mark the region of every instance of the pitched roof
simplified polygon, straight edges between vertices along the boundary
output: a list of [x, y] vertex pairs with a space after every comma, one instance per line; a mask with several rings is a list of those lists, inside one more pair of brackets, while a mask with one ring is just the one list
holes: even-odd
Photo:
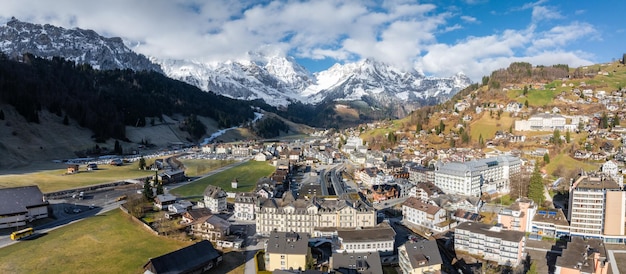
[[366, 253], [336, 253], [332, 254], [332, 268], [338, 273], [350, 273], [373, 274], [383, 273], [380, 255], [378, 252], [370, 252]]
[[433, 215], [442, 209], [440, 207], [423, 202], [421, 200], [414, 197], [410, 197], [402, 204], [405, 206], [413, 208], [427, 213], [428, 214]]
[[205, 197], [210, 197], [214, 199], [227, 197], [227, 195], [226, 193], [221, 187], [212, 185], [208, 185], [205, 189], [204, 194]]
[[267, 253], [282, 254], [306, 255], [308, 251], [308, 242], [309, 238], [307, 234], [302, 233], [290, 232], [272, 232], [267, 242]]
[[441, 264], [443, 263], [437, 244], [435, 240], [422, 240], [424, 241], [412, 242], [406, 242], [404, 245], [412, 267], [415, 268]]
[[358, 229], [347, 229], [337, 230], [338, 237], [341, 238], [343, 242], [360, 242], [383, 241], [393, 241], [396, 234], [393, 228], [388, 224], [383, 222], [379, 225], [375, 227]]
[[175, 251], [151, 259], [144, 265], [144, 269], [150, 265], [152, 266], [151, 272], [159, 274], [164, 273], [181, 273], [199, 268], [209, 262], [222, 256], [219, 251], [217, 251], [209, 241], [205, 240]]
[[7, 215], [21, 213], [27, 213], [29, 208], [48, 205], [48, 202], [43, 200], [43, 194], [37, 186], [21, 186], [23, 187], [4, 188], [0, 188], [0, 215]]

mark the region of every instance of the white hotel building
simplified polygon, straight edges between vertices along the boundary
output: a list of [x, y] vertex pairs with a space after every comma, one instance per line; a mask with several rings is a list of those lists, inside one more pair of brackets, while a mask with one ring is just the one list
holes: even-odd
[[502, 156], [464, 162], [453, 162], [435, 165], [435, 185], [447, 194], [454, 194], [467, 195], [479, 197], [484, 192], [493, 192], [508, 193], [510, 178], [521, 171], [521, 162], [518, 157], [508, 156]]

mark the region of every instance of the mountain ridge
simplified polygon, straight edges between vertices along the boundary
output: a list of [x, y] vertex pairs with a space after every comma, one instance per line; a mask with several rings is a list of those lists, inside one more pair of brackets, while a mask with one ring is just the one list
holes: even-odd
[[[282, 55], [277, 50], [263, 49], [247, 52], [242, 58], [220, 62], [205, 62], [194, 60], [177, 60], [148, 57], [136, 53], [126, 46], [120, 37], [107, 38], [99, 35], [94, 30], [66, 29], [47, 24], [43, 25], [23, 22], [13, 18], [0, 28], [0, 49], [10, 57], [15, 57], [27, 53], [46, 58], [58, 56], [74, 62], [88, 64], [97, 69], [131, 69], [136, 71], [149, 70], [165, 74], [171, 78], [191, 84], [205, 91], [209, 91], [235, 99], [250, 101], [260, 99], [275, 107], [284, 107], [296, 102], [308, 104], [318, 104], [331, 101], [365, 101], [372, 107], [390, 108], [389, 113], [393, 113], [397, 116], [404, 116], [413, 109], [448, 99], [452, 95], [471, 83], [470, 79], [461, 74], [444, 78], [428, 77], [414, 69], [405, 70], [371, 59], [365, 59], [357, 62], [335, 65], [324, 71], [313, 73], [309, 72], [292, 57]], [[409, 108], [402, 110], [396, 106], [401, 104]]]

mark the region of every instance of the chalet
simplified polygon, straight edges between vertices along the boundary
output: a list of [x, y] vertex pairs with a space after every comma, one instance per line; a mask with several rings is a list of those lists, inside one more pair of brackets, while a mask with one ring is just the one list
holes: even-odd
[[184, 170], [169, 170], [159, 174], [159, 180], [164, 184], [168, 184], [180, 182], [186, 180], [186, 177], [184, 173]]
[[591, 156], [589, 152], [582, 150], [576, 150], [574, 153], [573, 157], [576, 159], [587, 159]]
[[396, 185], [384, 184], [380, 184], [382, 185], [373, 185], [371, 190], [372, 194], [372, 199], [376, 202], [397, 198], [399, 197], [398, 188]]
[[168, 208], [168, 206], [174, 204], [176, 201], [176, 196], [169, 194], [160, 194], [155, 197], [154, 202], [154, 206], [158, 208], [160, 209], [158, 210], [164, 210]]
[[49, 204], [45, 199], [40, 189], [36, 186], [21, 186], [23, 187], [0, 188], [0, 228], [25, 226], [28, 222], [48, 217], [48, 206]]
[[226, 236], [230, 234], [230, 229], [231, 223], [221, 218], [216, 215], [209, 215], [201, 217], [196, 221], [191, 223], [189, 227], [189, 233], [202, 238], [207, 239], [211, 241], [224, 240]]
[[67, 166], [67, 169], [66, 174], [75, 174], [79, 172], [79, 165], [77, 164], [71, 164]]
[[189, 210], [182, 215], [182, 222], [185, 223], [190, 223], [194, 222], [198, 220], [202, 217], [211, 215], [211, 211], [207, 208], [195, 208]]
[[601, 152], [596, 152], [591, 154], [590, 159], [596, 161], [605, 161], [607, 159], [607, 155], [603, 152], [599, 151]]
[[204, 273], [214, 268], [222, 262], [222, 253], [215, 249], [209, 241], [204, 240], [181, 249], [162, 255], [158, 257], [149, 259], [147, 263], [143, 265], [144, 273], [145, 274], [178, 273]]

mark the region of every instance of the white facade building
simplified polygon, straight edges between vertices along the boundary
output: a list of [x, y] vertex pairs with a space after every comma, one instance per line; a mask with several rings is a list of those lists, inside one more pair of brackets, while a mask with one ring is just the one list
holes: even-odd
[[452, 162], [435, 166], [435, 185], [448, 194], [457, 194], [474, 196], [478, 197], [487, 189], [494, 189], [501, 193], [509, 193], [509, 188], [510, 178], [521, 172], [521, 162], [519, 158], [511, 156], [498, 156], [500, 157], [489, 158], [464, 162]]

